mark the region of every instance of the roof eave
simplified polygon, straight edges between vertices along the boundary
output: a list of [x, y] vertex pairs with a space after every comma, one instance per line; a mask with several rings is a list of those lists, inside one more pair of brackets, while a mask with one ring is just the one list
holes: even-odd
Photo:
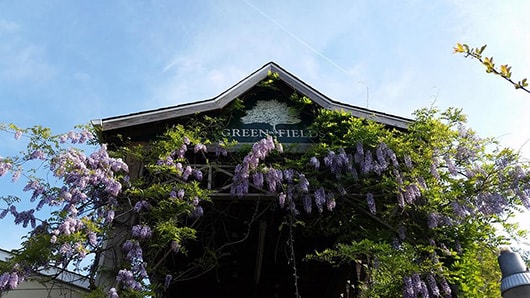
[[400, 128], [406, 129], [411, 120], [401, 117], [369, 110], [345, 104], [332, 100], [293, 75], [273, 62], [269, 62], [259, 69], [219, 95], [211, 99], [198, 102], [182, 104], [170, 107], [103, 119], [91, 120], [92, 125], [100, 132], [108, 131], [127, 127], [171, 119], [180, 117], [214, 110], [221, 109], [265, 78], [266, 78], [269, 72], [277, 73], [281, 80], [308, 97], [321, 107], [332, 110], [344, 110], [352, 113], [353, 116], [370, 119], [388, 125]]
[[139, 125], [156, 121], [161, 121], [165, 120], [218, 109], [222, 108], [266, 77], [269, 71], [272, 71], [271, 63], [265, 65], [216, 97], [211, 99], [192, 103], [188, 103], [167, 108], [148, 111], [132, 114], [102, 119], [91, 120], [91, 123], [96, 127], [104, 131], [112, 130], [130, 126]]

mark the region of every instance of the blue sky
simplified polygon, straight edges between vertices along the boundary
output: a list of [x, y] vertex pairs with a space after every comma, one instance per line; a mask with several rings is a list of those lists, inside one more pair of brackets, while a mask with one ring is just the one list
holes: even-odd
[[[530, 138], [530, 116], [530, 95], [514, 89], [504, 81], [486, 73], [477, 62], [451, 53], [456, 42], [465, 42], [474, 46], [489, 44], [485, 54], [495, 57], [494, 62], [512, 64], [514, 79], [530, 76], [529, 1], [519, 0], [419, 1], [346, 0], [342, 1], [264, 1], [248, 0], [218, 1], [28, 1], [0, 1], [0, 122], [13, 123], [24, 127], [38, 124], [52, 128], [56, 133], [69, 131], [74, 125], [87, 123], [92, 120], [212, 98], [268, 62], [273, 61], [334, 100], [408, 118], [415, 109], [434, 105], [443, 109], [451, 106], [463, 108], [471, 126], [482, 136], [498, 138], [506, 147], [523, 148], [524, 156], [530, 156], [530, 144], [522, 147]], [[7, 155], [19, 146], [10, 136], [0, 136], [0, 155]], [[14, 232], [0, 240], [0, 247], [13, 248], [19, 241], [19, 235]], [[10, 185], [9, 179], [0, 180], [1, 193], [24, 185]], [[2, 223], [3, 227], [15, 231], [21, 230]]]

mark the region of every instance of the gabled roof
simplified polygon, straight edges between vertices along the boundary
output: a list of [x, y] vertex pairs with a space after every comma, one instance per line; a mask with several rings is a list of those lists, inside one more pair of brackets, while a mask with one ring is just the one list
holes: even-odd
[[147, 111], [95, 120], [92, 120], [92, 124], [102, 132], [107, 132], [113, 130], [178, 118], [184, 116], [221, 109], [266, 78], [269, 72], [277, 73], [280, 79], [290, 86], [295, 90], [309, 98], [315, 103], [326, 109], [335, 110], [343, 110], [349, 112], [356, 117], [370, 119], [389, 126], [403, 129], [407, 128], [411, 120], [406, 118], [367, 109], [338, 102], [331, 99], [321, 93], [282, 68], [274, 62], [269, 62], [259, 69], [242, 80], [238, 83], [216, 97], [206, 100]]

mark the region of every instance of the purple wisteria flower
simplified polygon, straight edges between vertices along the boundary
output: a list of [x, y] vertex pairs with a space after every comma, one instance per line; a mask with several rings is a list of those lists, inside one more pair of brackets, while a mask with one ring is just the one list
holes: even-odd
[[421, 197], [421, 192], [417, 184], [415, 183], [411, 183], [405, 187], [404, 197], [406, 202], [409, 204], [413, 204], [416, 200], [416, 199]]
[[248, 155], [253, 157], [252, 160], [256, 159], [263, 160], [264, 160], [267, 155], [273, 150], [276, 148], [276, 144], [271, 136], [267, 136], [266, 138], [262, 139], [254, 144], [251, 153]]
[[441, 178], [437, 168], [437, 162], [432, 162], [430, 168], [430, 172], [433, 177], [437, 180], [439, 181]]
[[276, 192], [277, 188], [278, 185], [282, 183], [283, 177], [283, 173], [282, 171], [278, 169], [270, 168], [266, 175], [269, 191], [274, 192]]
[[24, 275], [17, 271], [13, 271], [11, 272], [6, 272], [1, 274], [0, 277], [0, 291], [8, 290], [12, 290], [16, 288], [24, 279]]
[[428, 216], [427, 223], [429, 228], [432, 229], [438, 227], [440, 216], [440, 214], [433, 212], [432, 212], [428, 214]]
[[66, 218], [65, 219], [61, 225], [60, 224], [57, 231], [66, 235], [70, 235], [75, 233], [83, 228], [84, 226], [83, 222], [80, 219], [73, 217], [70, 216]]
[[293, 169], [285, 169], [283, 172], [283, 176], [284, 180], [288, 183], [292, 183], [293, 181], [294, 175], [295, 173]]
[[3, 160], [5, 159], [0, 158], [0, 177], [5, 175], [12, 167], [12, 165], [9, 161]]
[[85, 143], [85, 142], [94, 138], [93, 134], [88, 130], [84, 130], [80, 132], [75, 131], [71, 131], [61, 136], [60, 137], [59, 139], [61, 143], [65, 143], [69, 140], [72, 144], [81, 143], [79, 144]]
[[170, 246], [172, 251], [176, 253], [180, 251], [180, 246], [178, 242], [174, 240], [172, 240]]
[[69, 243], [65, 243], [61, 245], [59, 249], [59, 253], [63, 256], [65, 260], [71, 258], [74, 253], [74, 250], [71, 244]]
[[181, 162], [177, 162], [175, 165], [175, 167], [177, 171], [178, 174], [181, 175], [182, 175], [183, 171], [184, 173], [184, 168]]
[[283, 208], [285, 204], [286, 196], [286, 194], [282, 192], [281, 192], [278, 197], [279, 201], [279, 204], [281, 208]]
[[193, 170], [191, 167], [192, 166], [187, 165], [182, 174], [182, 177], [184, 181], [188, 180], [189, 176], [192, 174]]
[[42, 150], [38, 149], [34, 151], [33, 151], [28, 158], [33, 160], [35, 159], [44, 160], [46, 159], [46, 155], [45, 154]]
[[143, 210], [147, 210], [151, 207], [149, 203], [147, 201], [143, 200], [138, 202], [137, 202], [133, 208], [133, 209], [135, 212], [139, 212]]
[[415, 292], [415, 288], [411, 277], [409, 276], [405, 276], [403, 279], [404, 286], [403, 287], [403, 297], [406, 298], [414, 298], [416, 297]]
[[[175, 154], [179, 159], [183, 159], [188, 149], [186, 143], [183, 143], [180, 148], [175, 152]], [[189, 145], [189, 140], [188, 143]]]
[[429, 295], [427, 287], [424, 281], [423, 281], [418, 273], [414, 273], [412, 276], [412, 281], [414, 288], [415, 292], [417, 295], [421, 295], [421, 297], [429, 297]]
[[138, 242], [139, 241], [133, 240], [126, 240], [123, 245], [122, 247], [125, 252], [127, 252], [126, 259], [132, 261], [137, 260], [141, 260], [143, 257], [143, 251]]
[[439, 283], [441, 290], [444, 295], [445, 296], [449, 296], [449, 298], [452, 293], [452, 291], [447, 281], [444, 277], [441, 277]]
[[89, 244], [93, 246], [96, 246], [97, 244], [97, 237], [96, 233], [92, 232], [89, 232], [87, 236], [88, 238]]
[[125, 269], [121, 269], [118, 273], [116, 280], [117, 281], [122, 283], [124, 287], [124, 288], [134, 290], [140, 290], [142, 289], [142, 285], [136, 280], [133, 273], [129, 270]]
[[501, 214], [504, 212], [505, 208], [509, 203], [504, 196], [498, 193], [494, 193], [492, 194], [487, 192], [483, 192], [478, 195], [476, 204], [478, 211], [486, 215]]
[[220, 141], [219, 142], [217, 146], [215, 146], [215, 153], [217, 157], [222, 156], [226, 156], [228, 155], [228, 151], [226, 150], [224, 142]]
[[202, 181], [203, 177], [203, 172], [198, 169], [194, 169], [192, 173], [193, 173], [193, 175], [197, 181]]
[[350, 156], [345, 153], [344, 149], [340, 148], [337, 155], [334, 151], [328, 151], [327, 157], [324, 157], [324, 162], [325, 166], [329, 168], [332, 174], [338, 177], [345, 171], [350, 171], [353, 167], [351, 163]]
[[7, 208], [5, 209], [3, 209], [1, 213], [0, 211], [0, 219], [2, 219], [9, 213], [9, 209]]
[[149, 226], [145, 225], [136, 225], [132, 227], [132, 232], [131, 236], [135, 238], [137, 238], [141, 240], [145, 240], [151, 238], [152, 234], [151, 228]]
[[198, 206], [191, 212], [190, 217], [193, 218], [199, 218], [203, 216], [204, 215], [204, 211], [202, 207], [200, 206]]
[[304, 210], [307, 214], [311, 214], [312, 210], [312, 203], [311, 196], [307, 195], [304, 195], [302, 199], [303, 206]]
[[115, 215], [115, 211], [113, 210], [108, 210], [106, 213], [105, 219], [105, 223], [109, 224], [113, 222]]
[[196, 153], [200, 152], [207, 153], [207, 149], [206, 145], [199, 143], [194, 146], [194, 153]]
[[389, 157], [393, 166], [393, 167], [397, 168], [399, 167], [399, 163], [396, 155], [394, 151], [387, 147], [387, 154]]
[[413, 167], [413, 163], [411, 157], [409, 155], [405, 155], [404, 158], [404, 162], [407, 168], [411, 169]]
[[156, 164], [160, 166], [175, 166], [175, 163], [172, 157], [171, 156], [167, 156], [167, 157], [159, 159]]
[[299, 181], [297, 188], [298, 190], [303, 193], [307, 193], [309, 190], [309, 182], [304, 174], [300, 174], [298, 175]]
[[356, 164], [362, 164], [364, 160], [364, 149], [362, 144], [361, 143], [357, 143], [356, 146], [356, 151], [354, 155], [354, 160]]
[[262, 172], [257, 172], [253, 174], [252, 173], [253, 183], [254, 185], [259, 188], [262, 188], [264, 184], [264, 176]]
[[118, 294], [116, 289], [114, 287], [110, 289], [108, 293], [109, 294], [109, 298], [119, 298], [119, 294]]
[[336, 206], [336, 202], [333, 193], [328, 193], [326, 197], [326, 206], [328, 210], [329, 211], [333, 211], [333, 210]]
[[17, 130], [14, 135], [15, 140], [19, 140], [22, 135], [23, 132], [21, 130]]
[[177, 197], [180, 199], [183, 199], [185, 195], [185, 190], [183, 189], [179, 189], [177, 193]]
[[312, 166], [316, 169], [319, 169], [320, 165], [320, 161], [314, 156], [312, 158], [311, 156], [310, 162], [309, 162], [311, 166]]
[[21, 281], [17, 272], [12, 272], [9, 277], [9, 282], [8, 282], [10, 289], [15, 289], [18, 285], [20, 281]]
[[16, 182], [19, 180], [20, 176], [22, 173], [22, 166], [21, 168], [20, 166], [16, 168], [18, 169], [14, 171], [12, 175], [11, 182], [15, 183]]
[[173, 278], [171, 274], [167, 274], [165, 277], [164, 287], [167, 288], [170, 286], [172, 279]]
[[327, 156], [324, 157], [324, 164], [333, 171], [334, 169], [333, 170], [335, 156], [335, 152], [330, 150], [327, 155]]
[[319, 189], [315, 190], [314, 195], [315, 204], [319, 212], [322, 213], [323, 211], [323, 207], [326, 201], [326, 194], [324, 188], [317, 188]]
[[376, 148], [376, 159], [382, 169], [386, 169], [388, 167], [388, 163], [386, 159], [388, 149], [389, 150], [390, 150], [386, 144], [384, 143], [380, 143]]
[[471, 211], [468, 207], [461, 203], [456, 201], [454, 201], [450, 203], [451, 208], [452, 207], [454, 215], [455, 215], [459, 218], [463, 218], [473, 213]]
[[11, 207], [10, 205], [10, 210], [11, 214], [15, 217], [14, 222], [16, 224], [21, 224], [22, 222], [22, 225], [25, 229], [30, 223], [32, 228], [35, 228], [36, 224], [36, 219], [34, 215], [34, 209], [31, 209], [27, 211], [23, 211], [17, 212], [16, 207], [12, 205]]
[[[276, 149], [279, 152], [283, 151], [281, 145], [273, 140], [271, 136], [268, 137], [257, 142], [252, 146], [251, 152], [244, 157], [242, 163], [236, 166], [230, 191], [232, 195], [240, 197], [244, 196], [248, 191], [250, 172], [256, 170], [261, 160], [264, 160], [272, 150]], [[272, 168], [266, 169], [266, 168], [262, 170], [266, 173], [266, 181], [271, 192], [276, 192], [277, 187], [283, 178], [283, 171]]]
[[455, 165], [451, 159], [452, 158], [448, 155], [445, 155], [444, 158], [445, 163], [449, 172], [452, 176], [456, 176], [458, 175], [458, 171]]
[[368, 207], [369, 210], [371, 214], [376, 214], [376, 206], [374, 198], [372, 193], [367, 193], [366, 198], [367, 203]]
[[439, 289], [436, 281], [433, 274], [428, 274], [427, 277], [427, 283], [432, 293], [435, 297], [439, 297], [440, 295], [440, 291]]
[[373, 156], [371, 151], [367, 151], [365, 154], [365, 157], [363, 162], [362, 160], [361, 168], [361, 172], [364, 174], [366, 174], [373, 170], [374, 166], [373, 161]]

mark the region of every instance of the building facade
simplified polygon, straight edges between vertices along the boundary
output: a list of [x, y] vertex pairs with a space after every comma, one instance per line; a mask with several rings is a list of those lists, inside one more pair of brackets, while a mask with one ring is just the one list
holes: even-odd
[[[204, 205], [204, 215], [198, 225], [201, 229], [198, 233], [196, 242], [189, 247], [186, 255], [176, 255], [168, 259], [166, 266], [173, 267], [175, 272], [185, 272], [189, 270], [182, 265], [190, 259], [202, 257], [204, 247], [216, 242], [215, 251], [219, 253], [215, 266], [174, 283], [167, 293], [178, 292], [180, 297], [293, 297], [293, 262], [299, 263], [296, 272], [301, 297], [347, 297], [352, 279], [361, 279], [362, 268], [344, 266], [336, 267], [314, 261], [301, 262], [305, 255], [330, 245], [336, 240], [325, 236], [308, 236], [301, 232], [295, 236], [297, 248], [288, 253], [290, 235], [282, 228], [285, 223], [284, 213], [274, 207], [275, 195], [259, 187], [251, 186], [244, 199], [234, 197], [230, 190], [234, 176], [233, 165], [208, 162], [215, 157], [211, 148], [203, 158], [193, 157], [192, 164], [206, 173], [202, 185], [212, 191], [212, 204]], [[318, 143], [322, 135], [310, 127], [319, 109], [341, 111], [362, 119], [370, 119], [391, 129], [406, 130], [410, 120], [405, 118], [349, 105], [330, 99], [271, 61], [215, 98], [198, 102], [91, 121], [99, 133], [99, 141], [117, 147], [125, 145], [146, 144], [155, 140], [171, 127], [204, 121], [216, 117], [223, 119], [222, 128], [211, 131], [211, 138], [238, 142], [231, 150], [237, 150], [243, 146], [252, 144], [270, 135], [284, 145], [285, 150], [295, 158], [312, 145]], [[130, 165], [132, 179], [143, 176], [141, 165]], [[293, 255], [299, 256], [296, 260], [291, 259]]]

